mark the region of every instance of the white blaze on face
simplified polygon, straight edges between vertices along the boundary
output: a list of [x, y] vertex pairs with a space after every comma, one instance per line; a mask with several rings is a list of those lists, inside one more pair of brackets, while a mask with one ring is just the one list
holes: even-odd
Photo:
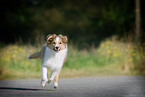
[[56, 45], [58, 45], [59, 37], [56, 37]]
[[[58, 44], [59, 40], [59, 37], [56, 37], [56, 41], [55, 50], [59, 50], [60, 50], [59, 43]], [[59, 49], [57, 49], [57, 48], [58, 48]]]

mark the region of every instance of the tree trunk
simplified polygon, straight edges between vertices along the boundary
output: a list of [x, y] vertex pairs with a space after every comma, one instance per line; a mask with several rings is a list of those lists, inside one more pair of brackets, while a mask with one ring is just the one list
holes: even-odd
[[136, 19], [135, 23], [136, 25], [135, 38], [136, 43], [140, 43], [141, 33], [141, 23], [140, 10], [140, 0], [135, 0], [136, 8], [135, 15], [136, 13]]

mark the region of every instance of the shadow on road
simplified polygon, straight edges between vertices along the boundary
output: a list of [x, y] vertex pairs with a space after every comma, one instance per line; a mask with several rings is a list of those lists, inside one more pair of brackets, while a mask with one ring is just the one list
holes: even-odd
[[0, 90], [17, 90], [30, 91], [56, 91], [54, 90], [43, 89], [39, 89], [27, 88], [22, 88], [10, 87], [0, 87]]

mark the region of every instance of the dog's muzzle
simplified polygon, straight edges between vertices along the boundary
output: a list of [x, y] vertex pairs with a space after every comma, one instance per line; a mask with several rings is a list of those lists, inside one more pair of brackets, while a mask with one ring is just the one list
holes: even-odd
[[61, 51], [60, 50], [60, 48], [61, 47], [58, 46], [54, 47], [54, 51], [57, 52]]

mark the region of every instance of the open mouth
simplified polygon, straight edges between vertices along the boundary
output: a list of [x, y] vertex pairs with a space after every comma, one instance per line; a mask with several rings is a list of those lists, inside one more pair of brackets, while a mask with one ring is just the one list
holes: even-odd
[[59, 52], [61, 50], [52, 49], [56, 52]]

